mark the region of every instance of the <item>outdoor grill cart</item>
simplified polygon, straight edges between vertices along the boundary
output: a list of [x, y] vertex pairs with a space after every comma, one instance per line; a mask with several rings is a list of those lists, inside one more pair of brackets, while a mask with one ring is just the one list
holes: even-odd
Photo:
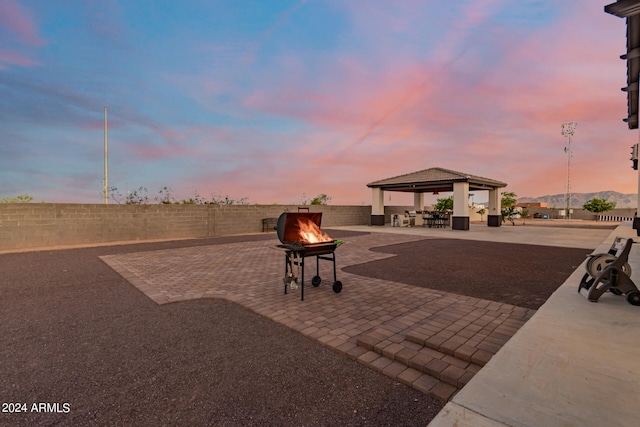
[[333, 262], [333, 277], [332, 288], [335, 293], [340, 293], [342, 289], [342, 283], [336, 279], [335, 249], [344, 241], [331, 239], [326, 233], [322, 232], [320, 228], [322, 213], [299, 212], [295, 213], [285, 212], [280, 215], [275, 228], [281, 244], [276, 247], [285, 251], [285, 275], [283, 279], [284, 285], [284, 293], [287, 294], [288, 288], [297, 289], [300, 284], [301, 294], [301, 300], [304, 300], [304, 261], [306, 257], [316, 256], [316, 275], [312, 278], [311, 283], [314, 287], [318, 287], [323, 282], [319, 274], [319, 266], [320, 260], [327, 260]]

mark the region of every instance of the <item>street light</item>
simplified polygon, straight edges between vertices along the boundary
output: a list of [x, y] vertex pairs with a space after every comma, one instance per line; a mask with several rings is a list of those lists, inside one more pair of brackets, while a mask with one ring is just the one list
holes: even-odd
[[564, 148], [565, 153], [567, 153], [567, 181], [566, 204], [566, 217], [564, 218], [570, 219], [571, 215], [571, 198], [570, 175], [570, 170], [572, 153], [571, 146], [572, 137], [575, 133], [575, 129], [577, 126], [577, 122], [569, 122], [561, 125], [561, 133], [564, 137], [568, 139], [568, 144]]
[[108, 204], [109, 197], [108, 186], [108, 132], [107, 111], [107, 107], [104, 107], [104, 185], [103, 194], [104, 192], [103, 201], [104, 204]]

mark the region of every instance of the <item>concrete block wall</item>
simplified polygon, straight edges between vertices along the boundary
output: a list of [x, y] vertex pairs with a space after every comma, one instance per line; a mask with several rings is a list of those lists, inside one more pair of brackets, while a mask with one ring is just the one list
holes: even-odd
[[[560, 210], [551, 208], [532, 208], [528, 209], [530, 216], [532, 216], [537, 213], [541, 215], [548, 215], [550, 219], [559, 219], [564, 218], [559, 215]], [[602, 215], [633, 218], [636, 211], [636, 208], [617, 208], [598, 215]], [[596, 220], [597, 215], [584, 209], [580, 208], [572, 208], [573, 212], [571, 216], [572, 219], [592, 220]]]
[[[0, 251], [38, 249], [59, 246], [87, 245], [122, 242], [188, 238], [197, 238], [262, 232], [262, 218], [277, 218], [283, 211], [298, 212], [298, 205], [165, 205], [161, 204], [145, 205], [128, 205], [27, 203], [29, 204], [0, 204]], [[310, 206], [310, 212], [323, 212], [323, 228], [331, 226], [369, 224], [371, 206]]]
[[[212, 210], [213, 229], [210, 236], [218, 236], [234, 234], [253, 233], [262, 232], [262, 218], [277, 218], [284, 212], [298, 212], [299, 205], [210, 205]], [[344, 225], [364, 225], [370, 222], [371, 206], [347, 206], [313, 205], [304, 207], [309, 208], [309, 212], [323, 212], [322, 228]]]
[[[262, 218], [276, 218], [283, 212], [298, 212], [298, 205], [165, 205], [161, 204], [145, 205], [61, 204], [39, 203], [21, 204], [0, 204], [0, 252], [46, 248], [57, 246], [88, 245], [121, 242], [210, 237], [262, 232]], [[371, 218], [371, 206], [348, 206], [315, 205], [308, 206], [311, 212], [323, 212], [322, 228], [345, 225], [369, 225]], [[413, 206], [385, 206], [385, 221], [390, 224], [392, 214], [404, 214], [405, 210], [412, 210]], [[612, 216], [633, 217], [636, 209], [617, 209], [604, 213]], [[595, 219], [595, 215], [581, 209], [574, 209], [573, 219]], [[557, 218], [557, 209], [530, 209], [529, 213], [549, 214], [550, 218]], [[469, 218], [473, 221], [480, 221], [481, 217], [474, 212]]]
[[310, 212], [323, 212], [322, 227], [354, 225], [369, 225], [371, 218], [371, 206], [343, 206], [321, 205], [310, 206]]
[[0, 250], [10, 250], [72, 245], [107, 243], [121, 241], [137, 241], [206, 236], [209, 219], [207, 206], [189, 205], [112, 205], [90, 204], [41, 204], [0, 204]]

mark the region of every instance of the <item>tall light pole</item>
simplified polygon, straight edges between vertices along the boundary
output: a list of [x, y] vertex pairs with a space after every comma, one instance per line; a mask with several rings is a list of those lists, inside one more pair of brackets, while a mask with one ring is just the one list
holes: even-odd
[[104, 204], [108, 204], [109, 197], [108, 186], [108, 135], [107, 112], [107, 107], [104, 107], [104, 190], [103, 188], [104, 196]]
[[567, 153], [567, 181], [566, 204], [566, 217], [564, 218], [571, 219], [571, 193], [570, 170], [572, 153], [571, 146], [572, 137], [575, 133], [575, 129], [577, 126], [577, 122], [568, 122], [561, 125], [561, 133], [564, 137], [568, 139], [568, 144], [564, 148], [565, 153]]

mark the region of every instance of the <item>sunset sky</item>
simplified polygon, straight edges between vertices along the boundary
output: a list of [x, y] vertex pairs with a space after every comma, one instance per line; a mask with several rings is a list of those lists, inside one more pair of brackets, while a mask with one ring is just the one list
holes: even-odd
[[[622, 120], [626, 115], [626, 63], [618, 57], [626, 51], [626, 20], [604, 13], [603, 8], [614, 0], [461, 0], [456, 2], [399, 0], [239, 0], [137, 1], [111, 0], [0, 0], [0, 199], [26, 193], [45, 202], [101, 203], [104, 173], [103, 108], [108, 107], [109, 139], [109, 184], [121, 192], [146, 187], [151, 198], [166, 185], [177, 199], [216, 194], [257, 203], [299, 203], [303, 194], [311, 197], [324, 193], [332, 197], [331, 204], [371, 204], [369, 182], [436, 166], [507, 182], [507, 190], [528, 197], [565, 193], [567, 184], [567, 139], [560, 134], [562, 122], [578, 122], [572, 143], [571, 190], [575, 192], [617, 191], [627, 193], [637, 192], [638, 174], [630, 168], [630, 146], [638, 141], [637, 131], [630, 131]], [[385, 204], [402, 204], [413, 199], [400, 194], [385, 195]]]

